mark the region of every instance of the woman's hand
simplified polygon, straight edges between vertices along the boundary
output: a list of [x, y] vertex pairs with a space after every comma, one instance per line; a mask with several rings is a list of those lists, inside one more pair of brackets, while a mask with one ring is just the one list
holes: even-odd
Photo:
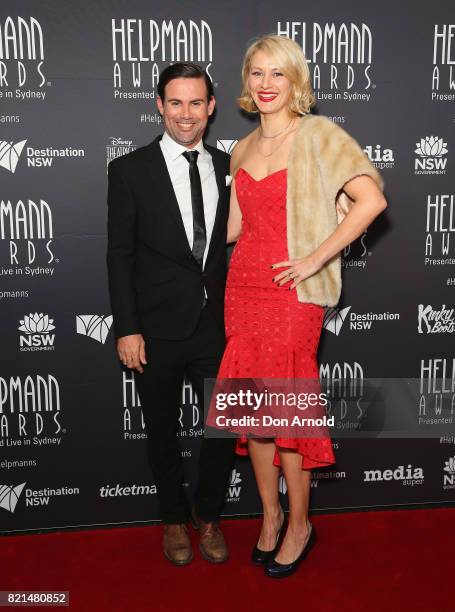
[[313, 255], [310, 255], [306, 257], [276, 263], [271, 266], [274, 269], [286, 267], [287, 269], [281, 272], [272, 279], [279, 286], [281, 286], [291, 281], [293, 281], [289, 288], [291, 290], [304, 280], [319, 271], [321, 265]]

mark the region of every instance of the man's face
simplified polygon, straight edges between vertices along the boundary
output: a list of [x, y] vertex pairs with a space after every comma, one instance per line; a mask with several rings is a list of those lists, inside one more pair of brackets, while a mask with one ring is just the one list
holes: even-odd
[[209, 116], [213, 113], [215, 106], [215, 100], [213, 96], [208, 102], [206, 85], [203, 78], [187, 78], [179, 77], [168, 82], [165, 88], [165, 99], [157, 98], [157, 107], [164, 121], [166, 131], [174, 141], [188, 148], [194, 146], [201, 140], [207, 124]]

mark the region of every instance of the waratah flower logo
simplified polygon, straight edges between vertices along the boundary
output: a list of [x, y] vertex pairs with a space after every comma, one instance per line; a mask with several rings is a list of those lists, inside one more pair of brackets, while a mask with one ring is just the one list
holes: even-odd
[[446, 471], [450, 473], [451, 474], [455, 474], [455, 455], [454, 457], [450, 457], [445, 463], [444, 471]]
[[53, 322], [54, 320], [49, 318], [49, 316], [42, 313], [33, 313], [35, 314], [30, 313], [29, 315], [25, 315], [23, 320], [20, 320], [20, 324], [19, 330], [28, 334], [47, 333], [55, 329]]
[[428, 136], [415, 143], [417, 147], [414, 152], [421, 156], [426, 157], [440, 157], [448, 152], [447, 148], [447, 143], [444, 142], [442, 138], [439, 138], [435, 136]]

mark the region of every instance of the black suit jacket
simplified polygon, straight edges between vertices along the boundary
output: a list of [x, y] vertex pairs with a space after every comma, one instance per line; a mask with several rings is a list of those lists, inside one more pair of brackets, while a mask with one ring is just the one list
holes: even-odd
[[107, 258], [110, 296], [116, 337], [139, 333], [158, 338], [178, 340], [190, 336], [197, 325], [205, 286], [215, 316], [224, 330], [224, 293], [227, 264], [226, 235], [230, 188], [226, 186], [226, 177], [229, 173], [229, 155], [212, 147], [205, 145], [213, 160], [219, 194], [215, 222], [203, 273], [191, 252], [175, 194], [159, 142], [160, 135], [150, 144], [109, 162], [108, 171], [108, 245]]

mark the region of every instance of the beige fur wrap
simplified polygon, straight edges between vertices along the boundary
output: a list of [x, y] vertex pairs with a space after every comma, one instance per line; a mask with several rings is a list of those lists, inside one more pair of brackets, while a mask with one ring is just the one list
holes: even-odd
[[[287, 169], [287, 242], [289, 258], [293, 259], [305, 257], [311, 253], [333, 232], [349, 211], [354, 202], [341, 189], [351, 179], [360, 175], [369, 175], [383, 191], [384, 184], [381, 176], [354, 138], [339, 126], [326, 117], [308, 114], [302, 117], [290, 151]], [[297, 287], [298, 300], [324, 306], [334, 306], [338, 303], [341, 292], [341, 254], [338, 254], [323, 266], [319, 272], [301, 282]]]

